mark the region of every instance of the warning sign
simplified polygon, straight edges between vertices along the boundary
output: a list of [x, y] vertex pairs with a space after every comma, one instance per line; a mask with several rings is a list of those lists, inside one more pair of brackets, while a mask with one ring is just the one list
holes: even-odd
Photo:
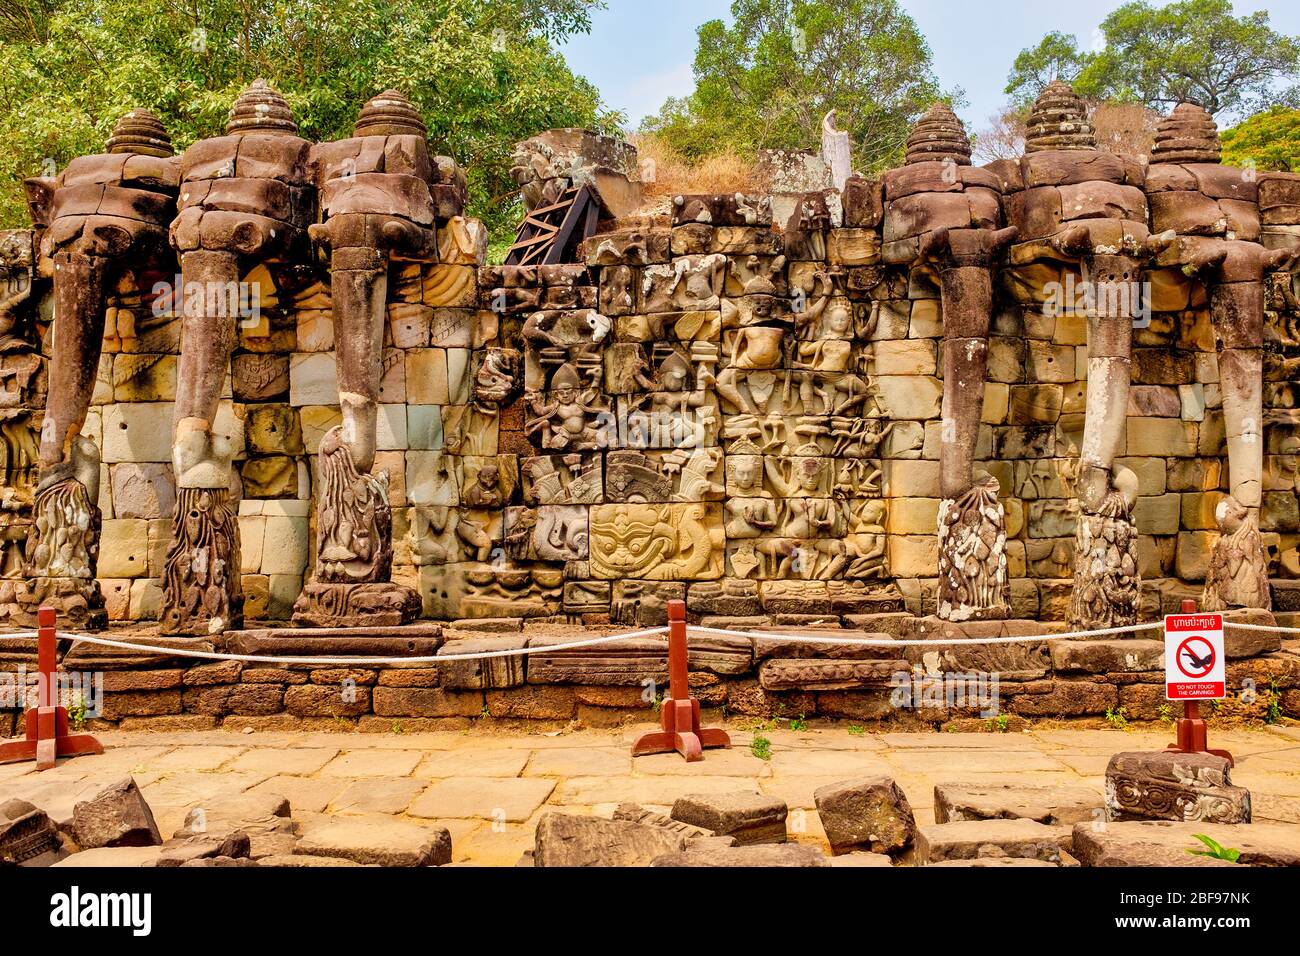
[[1225, 697], [1225, 682], [1223, 618], [1221, 614], [1174, 614], [1165, 617], [1166, 698], [1170, 700], [1192, 700], [1221, 699]]

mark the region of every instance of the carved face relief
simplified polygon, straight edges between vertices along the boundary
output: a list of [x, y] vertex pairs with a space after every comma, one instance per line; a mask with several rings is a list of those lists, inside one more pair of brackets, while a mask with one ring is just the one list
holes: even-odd
[[645, 577], [658, 564], [671, 557], [676, 548], [676, 529], [669, 523], [670, 508], [643, 505], [636, 507], [623, 507], [611, 515], [604, 509], [593, 509], [603, 511], [609, 518], [598, 522], [592, 529], [591, 556], [593, 572], [602, 577]]

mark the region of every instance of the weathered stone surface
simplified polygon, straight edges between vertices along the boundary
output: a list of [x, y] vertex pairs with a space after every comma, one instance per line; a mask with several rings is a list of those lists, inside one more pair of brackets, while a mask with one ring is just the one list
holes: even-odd
[[134, 847], [158, 845], [163, 842], [151, 811], [133, 778], [128, 776], [117, 781], [104, 789], [92, 799], [78, 803], [74, 808], [73, 829], [78, 845], [86, 849], [109, 847]]
[[804, 844], [787, 843], [778, 845], [761, 845], [689, 849], [682, 852], [660, 856], [650, 864], [656, 867], [820, 867], [832, 865], [817, 848]]
[[1164, 671], [1164, 641], [1139, 639], [1121, 640], [1065, 640], [1051, 642], [1052, 665], [1057, 672], [1077, 672], [1097, 674], [1112, 673], [1128, 673], [1148, 671]]
[[[1076, 824], [1073, 833], [1073, 853], [1084, 866], [1300, 866], [1300, 833], [1295, 826], [1272, 823], [1227, 825], [1202, 822], [1128, 821], [1096, 826], [1084, 823]], [[1236, 863], [1191, 853], [1207, 849], [1195, 834], [1204, 834], [1226, 848], [1238, 850], [1242, 853]]]
[[182, 825], [173, 835], [174, 841], [200, 837], [223, 841], [236, 834], [246, 834], [255, 841], [277, 835], [296, 839], [298, 824], [291, 819], [289, 802], [284, 796], [269, 792], [260, 791], [208, 798], [189, 810]]
[[71, 854], [52, 866], [65, 868], [98, 868], [147, 867], [155, 865], [162, 852], [162, 845], [138, 846], [100, 847]]
[[294, 855], [316, 856], [348, 859], [358, 863], [401, 867], [438, 866], [451, 862], [451, 836], [446, 828], [419, 825], [398, 820], [359, 818], [355, 819], [335, 818], [327, 822], [311, 827], [294, 847]]
[[727, 845], [735, 845], [735, 837], [718, 837], [710, 830], [674, 819], [670, 816], [655, 812], [633, 803], [623, 803], [616, 807], [613, 816], [614, 820], [624, 820], [649, 826], [661, 827], [686, 837], [690, 846], [701, 840], [721, 840], [728, 841]]
[[972, 821], [950, 822], [920, 827], [917, 834], [916, 851], [918, 864], [924, 865], [945, 860], [966, 859], [991, 856], [1036, 859], [1058, 864], [1071, 848], [1071, 829], [1067, 826], [1050, 826], [1028, 819], [989, 819]]
[[299, 868], [356, 867], [365, 865], [349, 859], [334, 857], [298, 855], [292, 854], [273, 854], [257, 859], [258, 866], [265, 867], [294, 869]]
[[936, 823], [997, 819], [1027, 819], [1050, 825], [1066, 825], [1099, 819], [1104, 805], [1100, 794], [1083, 787], [1039, 787], [1013, 784], [997, 785], [957, 784], [937, 784], [934, 789], [934, 811]]
[[45, 860], [52, 863], [57, 860], [61, 846], [56, 825], [50, 819], [46, 812], [23, 800], [11, 798], [0, 805], [0, 866], [26, 865], [38, 865]]
[[189, 864], [191, 861], [218, 858], [236, 859], [248, 858], [250, 853], [250, 839], [248, 834], [240, 830], [223, 836], [198, 835], [181, 839], [173, 839], [164, 844], [162, 850], [155, 863], [157, 867], [177, 867]]
[[880, 776], [863, 778], [819, 787], [814, 794], [817, 811], [832, 848], [837, 853], [864, 847], [875, 853], [898, 853], [911, 843], [916, 832], [916, 825], [910, 805], [902, 791], [890, 777]]
[[672, 819], [704, 829], [716, 834], [735, 837], [738, 845], [785, 842], [787, 807], [784, 801], [757, 793], [740, 791], [731, 793], [716, 793], [685, 795], [674, 802], [670, 815]]
[[765, 690], [842, 690], [859, 688], [888, 686], [891, 675], [907, 667], [899, 660], [847, 660], [783, 658], [764, 661], [759, 670], [759, 683]]
[[1120, 753], [1113, 755], [1106, 770], [1106, 805], [1108, 820], [1162, 819], [1180, 821], [1201, 821], [1230, 824], [1251, 822], [1251, 801], [1249, 790], [1231, 785], [1229, 761], [1212, 754], [1188, 754], [1165, 751]]
[[684, 851], [688, 841], [685, 835], [660, 827], [619, 819], [608, 820], [597, 817], [546, 813], [537, 824], [534, 865], [541, 867], [602, 866], [647, 866], [657, 857]]

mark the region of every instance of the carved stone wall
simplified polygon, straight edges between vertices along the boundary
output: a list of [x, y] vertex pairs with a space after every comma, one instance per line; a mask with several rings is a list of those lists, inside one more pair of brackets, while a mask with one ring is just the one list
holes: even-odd
[[[439, 214], [436, 260], [390, 265], [374, 472], [385, 471], [392, 522], [392, 581], [418, 589], [426, 618], [553, 617], [652, 623], [677, 596], [696, 614], [805, 620], [904, 608], [922, 615], [936, 612], [944, 320], [938, 271], [881, 255], [889, 237], [921, 234], [906, 205], [887, 207], [881, 184], [854, 176], [843, 190], [799, 194], [783, 222], [765, 196], [679, 196], [669, 212], [609, 219], [582, 247], [582, 263], [530, 267], [484, 266], [487, 236], [476, 219]], [[975, 467], [998, 480], [1013, 618], [1068, 618], [1079, 520], [1075, 483], [1087, 408], [1088, 320], [1068, 295], [1083, 279], [1077, 257], [997, 264]], [[244, 616], [286, 620], [312, 571], [316, 459], [324, 436], [340, 422], [329, 273], [321, 258], [263, 263], [241, 278], [259, 289], [259, 319], [241, 325], [214, 431], [229, 437], [234, 451]], [[1114, 463], [1137, 477], [1132, 507], [1143, 617], [1200, 594], [1219, 529], [1214, 512], [1229, 491], [1222, 389], [1206, 278], [1158, 264], [1151, 270], [1151, 321], [1133, 328], [1127, 426]], [[109, 294], [99, 378], [84, 433], [101, 448], [99, 579], [111, 620], [156, 619], [176, 493], [171, 460], [180, 313], [156, 306], [155, 276], [126, 275]], [[4, 450], [2, 605], [21, 573], [48, 343], [49, 284], [22, 231], [0, 243], [6, 298], [0, 309]], [[1260, 529], [1280, 609], [1294, 600], [1281, 579], [1300, 579], [1300, 394], [1300, 279], [1294, 271], [1266, 272]], [[1300, 175], [1259, 173], [1245, 200], [1215, 199], [1245, 223], [1235, 238], [1269, 248], [1300, 248]], [[1137, 216], [1146, 162], [1100, 154], [1087, 183], [1130, 183]], [[1007, 198], [1037, 187], [1030, 159], [980, 170]], [[1104, 205], [1111, 200], [1056, 182], [1051, 189]]]

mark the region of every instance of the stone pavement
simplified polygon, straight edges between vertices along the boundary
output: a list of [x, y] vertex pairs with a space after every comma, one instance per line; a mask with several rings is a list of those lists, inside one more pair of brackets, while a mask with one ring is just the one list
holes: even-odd
[[[1035, 729], [1022, 733], [928, 733], [852, 734], [845, 724], [758, 731], [772, 742], [768, 761], [752, 755], [747, 724], [732, 722], [733, 750], [708, 750], [703, 761], [689, 765], [674, 753], [631, 759], [628, 743], [649, 724], [617, 729], [504, 734], [485, 726], [462, 732], [369, 734], [314, 732], [102, 732], [106, 754], [62, 761], [52, 770], [36, 774], [30, 764], [0, 766], [0, 802], [13, 796], [30, 800], [56, 816], [126, 773], [135, 776], [166, 839], [181, 826], [188, 810], [220, 797], [242, 792], [282, 794], [306, 835], [338, 818], [396, 819], [445, 826], [452, 836], [452, 861], [483, 865], [513, 866], [533, 843], [536, 824], [546, 810], [607, 815], [625, 800], [664, 810], [686, 793], [754, 789], [780, 798], [790, 805], [790, 838], [828, 848], [813, 803], [813, 790], [825, 784], [878, 772], [892, 776], [907, 795], [919, 824], [933, 823], [933, 788], [936, 783], [1006, 783], [1091, 787], [1100, 800], [1107, 761], [1115, 751], [1161, 749], [1172, 739], [1170, 731]], [[1300, 726], [1212, 732], [1214, 745], [1229, 748], [1238, 759], [1232, 781], [1253, 791], [1255, 821], [1300, 824]]]

